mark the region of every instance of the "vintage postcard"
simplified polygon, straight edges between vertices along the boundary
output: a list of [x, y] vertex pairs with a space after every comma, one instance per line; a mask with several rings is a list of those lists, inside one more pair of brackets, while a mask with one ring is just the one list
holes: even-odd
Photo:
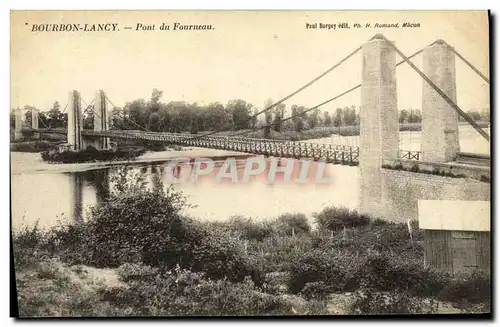
[[490, 20], [489, 11], [11, 11], [10, 18], [11, 97], [10, 120], [12, 278], [16, 291], [11, 293], [19, 317], [285, 316], [298, 315], [352, 316], [373, 315], [463, 314], [491, 318], [490, 149]]

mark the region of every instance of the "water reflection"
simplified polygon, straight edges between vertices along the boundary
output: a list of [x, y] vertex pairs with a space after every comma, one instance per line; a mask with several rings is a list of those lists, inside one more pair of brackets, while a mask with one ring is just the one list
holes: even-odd
[[[144, 164], [131, 167], [132, 175], [136, 173], [144, 177], [147, 187], [154, 188], [173, 186], [175, 190], [182, 191], [190, 204], [197, 206], [187, 209], [185, 214], [201, 219], [224, 220], [233, 215], [246, 215], [258, 218], [272, 217], [287, 212], [302, 212], [308, 214], [318, 211], [328, 204], [338, 204], [354, 208], [357, 203], [357, 167], [327, 165], [321, 175], [333, 178], [333, 182], [329, 184], [319, 184], [314, 181], [319, 170], [315, 164], [292, 160], [290, 177], [291, 183], [287, 182], [284, 171], [278, 171], [272, 184], [268, 181], [270, 166], [269, 160], [262, 174], [250, 176], [248, 184], [243, 181], [245, 160], [236, 160], [236, 183], [229, 177], [217, 181], [216, 176], [223, 169], [224, 161], [217, 161], [211, 174], [198, 176], [193, 183], [193, 165], [188, 163], [178, 165], [173, 174], [169, 172], [168, 163], [160, 164]], [[58, 219], [66, 221], [81, 221], [89, 211], [89, 207], [105, 200], [116, 186], [117, 181], [113, 178], [119, 168], [106, 168], [73, 173], [57, 174], [21, 174], [12, 176], [13, 198], [13, 227], [18, 228], [21, 224], [23, 215], [26, 224], [32, 224], [38, 219], [43, 227], [54, 225]], [[307, 169], [306, 182], [301, 184], [293, 183], [299, 177], [305, 165]], [[288, 163], [284, 161], [279, 164], [283, 170]]]

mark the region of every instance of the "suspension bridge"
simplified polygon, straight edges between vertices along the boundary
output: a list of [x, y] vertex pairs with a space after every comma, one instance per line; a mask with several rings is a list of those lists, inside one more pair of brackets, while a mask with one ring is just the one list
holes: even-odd
[[[103, 90], [97, 92], [94, 99], [82, 113], [83, 102], [78, 91], [71, 91], [65, 110], [68, 109], [68, 129], [39, 128], [39, 119], [37, 110], [32, 111], [31, 126], [23, 125], [20, 110], [16, 110], [15, 138], [32, 134], [54, 133], [67, 135], [67, 150], [78, 151], [84, 149], [91, 145], [98, 149], [107, 149], [110, 145], [110, 139], [122, 139], [145, 140], [190, 146], [245, 152], [252, 154], [290, 158], [320, 160], [334, 164], [359, 165], [364, 145], [367, 155], [376, 149], [383, 149], [384, 155], [392, 151], [394, 159], [437, 162], [480, 162], [484, 165], [485, 159], [474, 161], [472, 157], [459, 151], [458, 126], [459, 115], [476, 130], [482, 137], [489, 141], [489, 135], [457, 105], [456, 97], [455, 64], [455, 56], [462, 60], [485, 81], [489, 84], [489, 79], [445, 41], [439, 40], [408, 56], [404, 55], [396, 46], [382, 35], [378, 34], [365, 44], [357, 48], [333, 66], [300, 88], [275, 103], [252, 116], [249, 120], [267, 112], [307, 88], [334, 70], [359, 52], [363, 52], [363, 74], [361, 83], [296, 115], [281, 120], [281, 123], [330, 103], [356, 90], [361, 89], [360, 130], [360, 144], [319, 144], [311, 142], [251, 138], [242, 136], [263, 128], [271, 128], [270, 124], [246, 131], [234, 131], [228, 136], [215, 135], [219, 130], [199, 135], [184, 133], [153, 132], [128, 118], [130, 122], [137, 126], [140, 130], [117, 130], [109, 127], [108, 109], [112, 103]], [[396, 67], [406, 63], [423, 79], [422, 110], [422, 145], [420, 150], [414, 151], [400, 148], [396, 86]], [[387, 55], [372, 48], [374, 44], [388, 44], [387, 52], [399, 55], [403, 59], [398, 62], [388, 61]], [[94, 126], [92, 130], [82, 128], [83, 116], [84, 112], [93, 112]], [[423, 53], [424, 71], [420, 70], [410, 59]], [[390, 91], [380, 89], [383, 85], [390, 87]], [[391, 148], [388, 152], [389, 143]]]

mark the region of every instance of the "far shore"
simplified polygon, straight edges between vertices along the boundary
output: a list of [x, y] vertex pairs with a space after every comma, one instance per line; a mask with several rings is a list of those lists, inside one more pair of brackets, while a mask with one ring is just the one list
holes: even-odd
[[[242, 159], [256, 156], [255, 155], [233, 151], [229, 151], [194, 147], [186, 147], [182, 150], [176, 150], [153, 152], [148, 152], [141, 156], [133, 160], [127, 161], [126, 160], [102, 162], [73, 163], [69, 164], [52, 164], [43, 162], [41, 158], [35, 165], [30, 159], [30, 164], [23, 165], [22, 156], [31, 156], [40, 157], [40, 153], [11, 153], [11, 174], [46, 173], [66, 173], [100, 169], [127, 164], [134, 165], [139, 165], [147, 163], [162, 163], [181, 158], [197, 158], [204, 157], [216, 160], [223, 160], [230, 157]], [[21, 159], [18, 162], [17, 158]]]

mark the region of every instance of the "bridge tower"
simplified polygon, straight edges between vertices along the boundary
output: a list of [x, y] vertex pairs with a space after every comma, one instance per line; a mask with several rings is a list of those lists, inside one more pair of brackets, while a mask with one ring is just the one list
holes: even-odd
[[399, 156], [399, 129], [397, 99], [396, 66], [396, 58], [395, 51], [383, 37], [377, 35], [368, 42], [362, 46], [362, 76], [360, 117], [359, 176], [360, 198], [359, 208], [360, 212], [376, 216], [383, 216], [385, 211], [383, 200], [383, 189], [385, 185], [381, 172], [383, 160], [397, 160]]
[[15, 111], [15, 121], [14, 136], [14, 140], [18, 140], [22, 138], [22, 110], [19, 108], [18, 107]]
[[80, 95], [78, 91], [74, 90], [69, 92], [68, 107], [68, 122], [67, 141], [69, 145], [72, 150], [77, 151], [81, 150], [83, 146], [81, 131], [82, 131], [82, 123], [81, 102]]
[[[424, 161], [439, 162], [447, 162], [455, 160], [460, 149], [458, 129], [458, 116], [456, 112], [427, 82], [423, 81], [422, 96], [422, 158]], [[456, 86], [455, 55], [449, 45], [442, 40], [438, 40], [423, 50], [423, 73], [452, 100], [456, 103]]]
[[31, 128], [34, 129], [38, 129], [39, 127], [39, 120], [38, 122], [39, 117], [39, 113], [38, 109], [35, 109], [35, 108], [31, 110]]
[[[94, 131], [105, 131], [109, 130], [109, 126], [107, 106], [106, 96], [103, 90], [100, 90], [96, 92], [94, 100]], [[109, 146], [109, 141], [110, 143], [109, 137], [100, 137], [95, 140], [95, 145], [96, 149], [107, 149]]]

